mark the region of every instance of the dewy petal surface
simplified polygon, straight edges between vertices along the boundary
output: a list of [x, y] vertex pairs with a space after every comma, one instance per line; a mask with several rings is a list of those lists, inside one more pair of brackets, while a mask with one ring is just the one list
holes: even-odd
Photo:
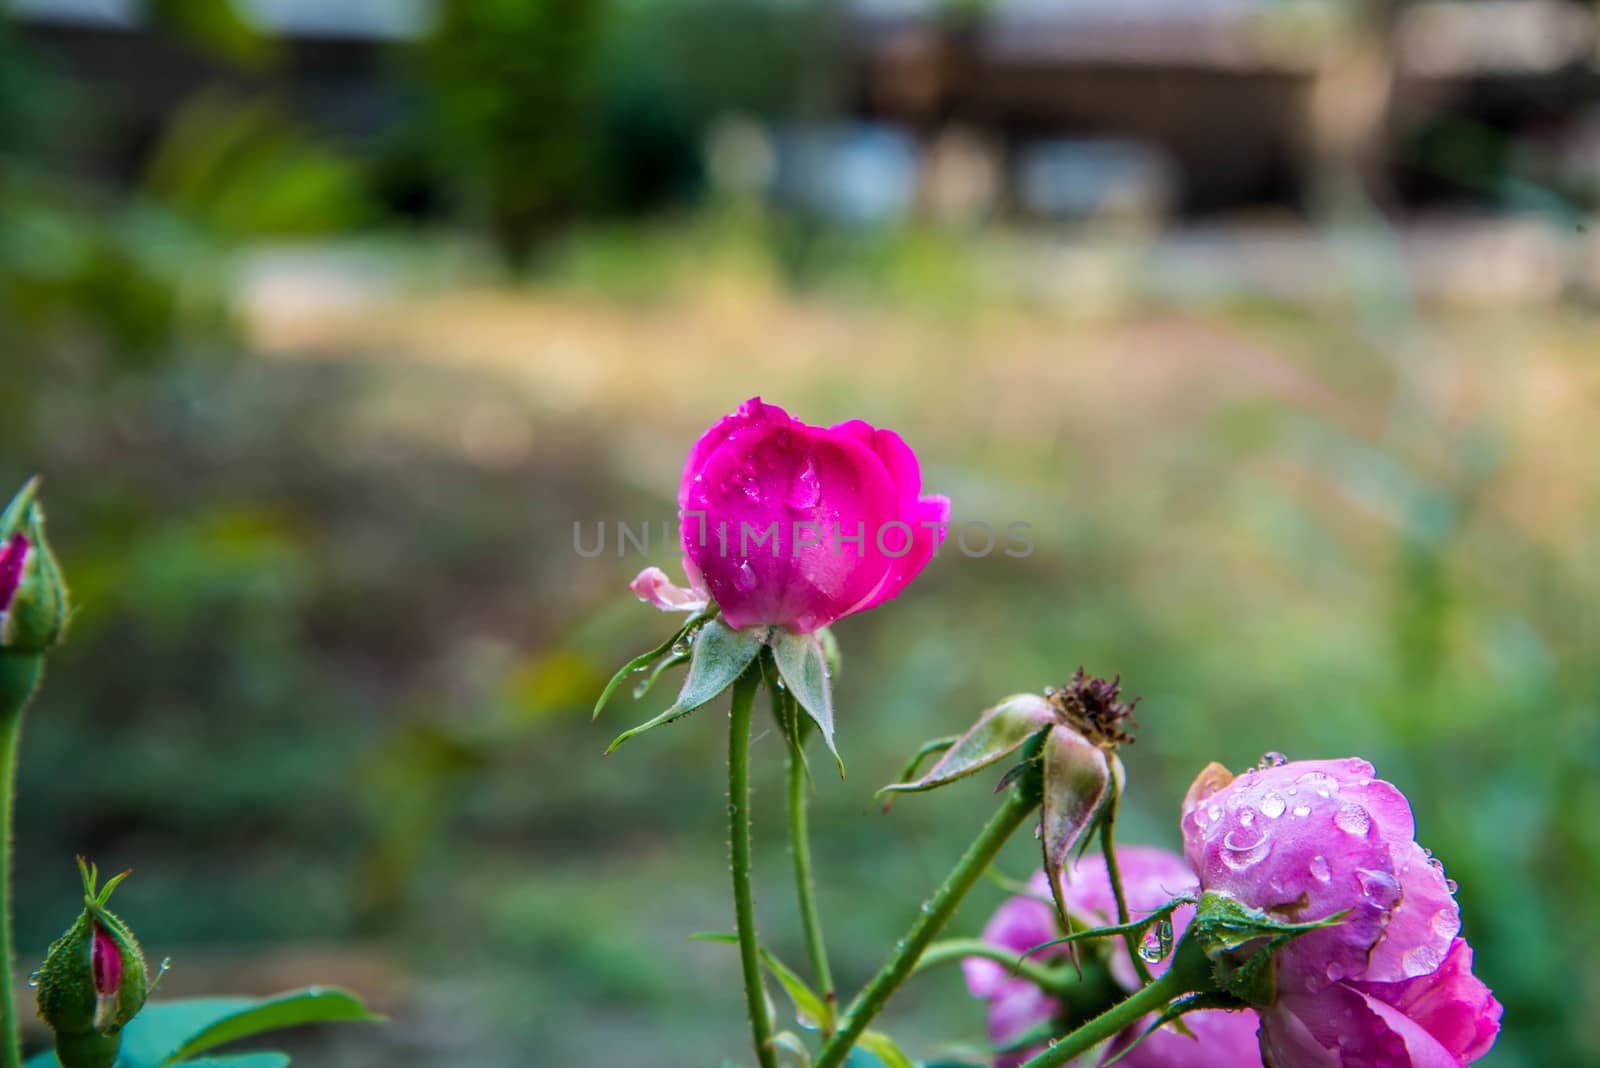
[[1289, 921], [1317, 920], [1349, 909], [1349, 917], [1335, 926], [1301, 935], [1275, 956], [1276, 992], [1262, 1014], [1262, 1048], [1273, 1068], [1458, 1068], [1488, 1052], [1498, 1032], [1502, 1008], [1485, 985], [1471, 973], [1472, 950], [1459, 938], [1460, 914], [1442, 866], [1414, 840], [1415, 824], [1409, 803], [1395, 786], [1378, 779], [1366, 761], [1346, 760], [1296, 762], [1248, 771], [1228, 783], [1225, 774], [1203, 775], [1182, 809], [1186, 854], [1206, 890], [1216, 890]]
[[950, 511], [946, 499], [920, 497], [920, 471], [915, 455], [898, 435], [855, 420], [830, 429], [809, 426], [755, 397], [708, 430], [690, 452], [679, 489], [683, 549], [731, 626], [780, 625], [802, 634], [895, 597], [933, 556]]
[[1486, 985], [1472, 973], [1473, 951], [1463, 939], [1457, 938], [1439, 968], [1427, 975], [1395, 983], [1358, 982], [1351, 984], [1375, 1000], [1391, 1005], [1415, 1021], [1463, 1063], [1482, 1057], [1493, 1045], [1499, 1031], [1503, 1009]]

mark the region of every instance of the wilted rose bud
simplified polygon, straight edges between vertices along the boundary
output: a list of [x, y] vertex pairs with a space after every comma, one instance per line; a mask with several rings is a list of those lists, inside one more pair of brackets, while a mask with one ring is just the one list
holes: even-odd
[[1119, 675], [1109, 680], [1090, 676], [1080, 667], [1067, 686], [1040, 694], [1015, 694], [982, 714], [973, 727], [945, 748], [943, 755], [921, 779], [888, 785], [880, 793], [915, 792], [933, 789], [972, 774], [1022, 750], [1022, 761], [1001, 781], [1005, 783], [1034, 769], [1041, 793], [1040, 835], [1046, 872], [1062, 919], [1067, 917], [1067, 904], [1059, 892], [1072, 850], [1091, 832], [1112, 818], [1126, 779], [1117, 746], [1131, 743], [1132, 712], [1138, 700], [1122, 700]]
[[0, 650], [39, 654], [59, 643], [65, 633], [70, 612], [67, 589], [44, 534], [44, 514], [35, 498], [36, 482], [29, 482], [0, 515]]
[[105, 906], [112, 892], [128, 873], [118, 874], [97, 890], [98, 870], [78, 858], [84, 889], [84, 909], [73, 926], [51, 945], [45, 963], [36, 975], [38, 1014], [54, 1032], [58, 1059], [63, 1068], [111, 1068], [117, 1058], [123, 1027], [142, 1009], [149, 991], [144, 960], [139, 945], [129, 928]]

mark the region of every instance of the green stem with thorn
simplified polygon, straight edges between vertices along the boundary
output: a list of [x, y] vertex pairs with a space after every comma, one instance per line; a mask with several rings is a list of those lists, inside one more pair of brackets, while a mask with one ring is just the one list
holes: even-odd
[[741, 675], [732, 688], [729, 742], [729, 778], [730, 862], [739, 950], [742, 968], [744, 989], [756, 1057], [760, 1068], [776, 1068], [776, 1057], [772, 1042], [772, 1030], [761, 973], [760, 949], [756, 926], [751, 878], [751, 844], [749, 802], [749, 763], [753, 708], [756, 690], [761, 681], [760, 668], [753, 666]]
[[24, 711], [37, 690], [43, 674], [43, 656], [36, 654], [0, 650], [0, 833], [4, 836], [0, 843], [0, 1068], [20, 1068], [22, 1061], [19, 1022], [17, 1018], [12, 943], [11, 890], [11, 851], [17, 753]]

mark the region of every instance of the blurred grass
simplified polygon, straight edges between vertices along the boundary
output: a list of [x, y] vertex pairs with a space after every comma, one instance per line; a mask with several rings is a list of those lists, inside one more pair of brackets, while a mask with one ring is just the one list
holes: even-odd
[[[1007, 297], [975, 263], [989, 247], [912, 233], [831, 239], [797, 254], [777, 235], [719, 215], [646, 231], [584, 231], [528, 286], [485, 285], [396, 265], [393, 295], [247, 306], [244, 337], [179, 335], [172, 358], [115, 368], [75, 362], [59, 334], [8, 384], [0, 479], [44, 471], [54, 532], [83, 610], [26, 737], [18, 843], [20, 945], [41, 947], [60, 925], [73, 851], [140, 870], [120, 896], [152, 953], [300, 942], [386, 946], [415, 973], [418, 991], [385, 1034], [409, 1064], [557, 1064], [711, 1064], [740, 1047], [733, 954], [684, 937], [726, 925], [720, 713], [712, 709], [601, 760], [605, 742], [668, 698], [617, 704], [594, 726], [586, 714], [601, 680], [670, 624], [626, 595], [625, 581], [648, 561], [676, 570], [675, 553], [580, 559], [572, 523], [668, 521], [680, 458], [702, 425], [756, 392], [815, 422], [859, 416], [901, 431], [923, 457], [927, 487], [952, 495], [958, 520], [1031, 523], [1032, 557], [969, 559], [948, 550], [898, 602], [838, 626], [847, 661], [838, 696], [847, 781], [818, 778], [816, 860], [842, 982], [866, 977], [994, 802], [979, 782], [878, 810], [870, 797], [922, 738], [957, 730], [997, 695], [1062, 682], [1080, 663], [1143, 694], [1125, 840], [1177, 845], [1174, 812], [1187, 781], [1209, 758], [1246, 766], [1263, 753], [1368, 756], [1413, 799], [1421, 835], [1457, 879], [1480, 972], [1508, 1005], [1494, 1068], [1593, 1061], [1600, 972], [1584, 950], [1600, 941], [1596, 621], [1596, 321], [1578, 312], [1415, 312], [1389, 330], [1362, 326], [1353, 306], [1305, 308], [1260, 299], [1173, 305], [1137, 298], [1085, 308]], [[759, 910], [779, 954], [802, 959], [788, 893], [775, 736], [757, 741]], [[921, 1054], [977, 1035], [981, 1016], [953, 973], [922, 978], [895, 1000], [885, 1026]], [[343, 1040], [307, 1053], [308, 1064], [381, 1063]], [[974, 932], [1000, 892], [985, 886], [957, 922]], [[1031, 843], [1016, 842], [1005, 861], [1012, 875], [1034, 863]]]

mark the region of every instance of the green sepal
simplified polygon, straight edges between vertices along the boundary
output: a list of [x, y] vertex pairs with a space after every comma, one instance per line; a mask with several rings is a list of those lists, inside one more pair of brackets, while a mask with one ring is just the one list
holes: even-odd
[[815, 634], [796, 634], [781, 628], [773, 628], [769, 637], [774, 663], [786, 688], [819, 729], [826, 745], [836, 760], [842, 778], [844, 774], [844, 765], [835, 745], [831, 679], [831, 670], [822, 639]]
[[633, 737], [681, 718], [712, 700], [729, 688], [755, 659], [762, 649], [765, 630], [761, 628], [734, 630], [718, 619], [707, 619], [694, 635], [689, 669], [682, 688], [674, 704], [656, 717], [619, 735], [605, 750], [608, 755]]
[[24, 515], [35, 500], [40, 480], [38, 476], [32, 476], [13, 497], [0, 515], [0, 540], [9, 539], [21, 526]]
[[1302, 934], [1341, 923], [1349, 910], [1342, 911], [1321, 920], [1299, 923], [1284, 923], [1227, 895], [1208, 890], [1200, 900], [1195, 918], [1191, 921], [1186, 937], [1198, 944], [1211, 964], [1213, 982], [1217, 989], [1231, 993], [1248, 1005], [1269, 1005], [1275, 992], [1274, 956], [1278, 950]]
[[[592, 719], [597, 719], [600, 713], [629, 676], [644, 670], [657, 661], [672, 654], [671, 661], [680, 662], [695, 631], [714, 615], [714, 611], [708, 610], [695, 615], [657, 647], [635, 657], [623, 665], [609, 681], [601, 693], [594, 707]], [[666, 665], [662, 665], [646, 681], [652, 684]], [[644, 696], [642, 692], [634, 694], [636, 698]]]
[[881, 789], [878, 794], [896, 792], [918, 792], [935, 788], [968, 776], [1001, 760], [1019, 748], [1033, 735], [1052, 722], [1053, 716], [1047, 700], [1039, 694], [1018, 694], [1006, 698], [981, 714], [972, 727], [954, 741], [930, 770], [919, 779], [892, 784]]
[[[913, 753], [902, 769], [898, 777], [898, 783], [907, 783], [913, 781], [921, 764], [929, 757], [947, 751], [960, 739], [961, 735], [952, 735], [941, 738], [932, 739], [926, 742]], [[891, 787], [880, 788], [875, 796], [882, 797], [882, 811], [888, 813], [895, 798]]]
[[1068, 909], [1062, 894], [1062, 880], [1074, 847], [1088, 840], [1088, 834], [1109, 812], [1121, 783], [1112, 763], [1117, 759], [1064, 726], [1056, 725], [1044, 740], [1042, 796], [1040, 832], [1044, 866], [1058, 915], [1064, 926], [1068, 926]]
[[1154, 925], [1164, 922], [1170, 923], [1170, 918], [1177, 908], [1195, 903], [1195, 898], [1184, 896], [1174, 899], [1141, 919], [1122, 924], [1074, 930], [1067, 935], [1032, 946], [1019, 956], [1019, 961], [1051, 947], [1099, 938], [1119, 937], [1125, 934], [1141, 936]]
[[1131, 1042], [1109, 1059], [1101, 1063], [1100, 1068], [1108, 1068], [1139, 1046], [1142, 1042], [1162, 1027], [1170, 1023], [1176, 1023], [1179, 1031], [1192, 1039], [1196, 1038], [1181, 1021], [1181, 1017], [1191, 1012], [1215, 1010], [1233, 1011], [1248, 1008], [1247, 1004], [1237, 997], [1225, 991], [1212, 991], [1192, 995], [1173, 1002], [1143, 1031]]
[[[818, 994], [795, 972], [764, 947], [757, 947], [763, 964], [784, 989], [794, 1004], [796, 1021], [803, 1028], [831, 1033], [836, 1022], [833, 1005]], [[690, 940], [723, 944], [738, 945], [738, 935], [731, 932], [700, 932], [690, 936]]]

